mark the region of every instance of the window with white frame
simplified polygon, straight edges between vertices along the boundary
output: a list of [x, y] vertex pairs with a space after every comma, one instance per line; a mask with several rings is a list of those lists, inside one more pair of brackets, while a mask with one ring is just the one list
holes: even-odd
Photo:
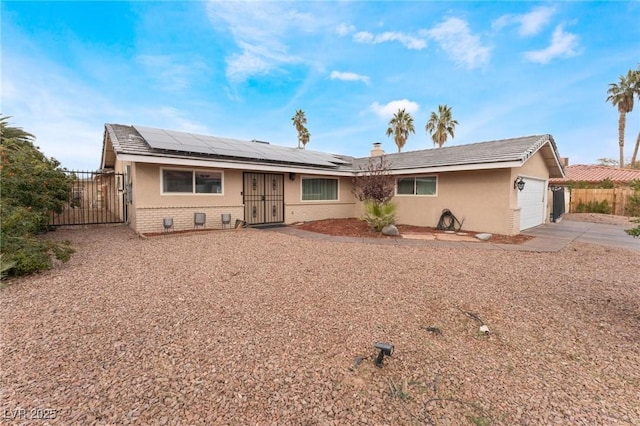
[[338, 179], [334, 178], [302, 178], [302, 201], [338, 201]]
[[162, 187], [163, 193], [190, 194], [222, 194], [222, 172], [216, 171], [196, 171], [190, 170], [162, 169]]
[[434, 176], [418, 176], [414, 177], [403, 177], [397, 179], [397, 195], [435, 195], [437, 191], [437, 178]]

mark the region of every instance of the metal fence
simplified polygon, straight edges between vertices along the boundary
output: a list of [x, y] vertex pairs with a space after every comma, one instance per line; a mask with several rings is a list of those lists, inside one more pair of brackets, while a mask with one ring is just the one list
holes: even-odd
[[70, 197], [62, 212], [58, 214], [52, 214], [49, 226], [103, 224], [114, 223], [122, 223], [126, 221], [126, 209], [123, 174], [108, 172], [76, 171], [67, 172], [72, 178]]

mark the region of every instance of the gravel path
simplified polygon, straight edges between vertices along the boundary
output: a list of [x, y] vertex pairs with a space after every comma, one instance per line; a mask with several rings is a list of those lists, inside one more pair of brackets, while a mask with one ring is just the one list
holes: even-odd
[[[261, 230], [222, 231], [141, 239], [124, 227], [59, 230], [52, 236], [71, 240], [78, 251], [70, 262], [45, 273], [13, 281], [1, 291], [1, 399], [4, 423], [30, 424], [29, 417], [50, 414], [52, 424], [519, 424], [640, 425], [640, 263], [636, 252], [574, 243], [558, 254], [442, 248], [367, 245], [308, 240]], [[396, 350], [381, 369], [373, 366], [375, 341], [393, 342]], [[479, 334], [479, 323], [464, 312], [473, 312], [489, 326], [490, 335]], [[369, 357], [357, 366], [356, 357]], [[436, 326], [442, 334], [425, 330]]]

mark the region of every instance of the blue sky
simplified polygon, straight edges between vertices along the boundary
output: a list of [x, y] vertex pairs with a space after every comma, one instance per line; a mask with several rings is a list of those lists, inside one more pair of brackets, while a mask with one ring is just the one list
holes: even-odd
[[[391, 115], [401, 106], [413, 115], [416, 133], [411, 135], [403, 151], [434, 147], [424, 128], [429, 115], [440, 104], [448, 104], [459, 123], [451, 145], [546, 133], [553, 134], [562, 156], [569, 156], [571, 164], [591, 164], [601, 157], [618, 158], [617, 109], [605, 101], [608, 84], [640, 64], [640, 2], [294, 2], [243, 3], [210, 1], [176, 2], [1, 2], [2, 115], [13, 116], [12, 123], [36, 135], [38, 147], [70, 169], [95, 169], [99, 167], [104, 123], [134, 124], [244, 139], [258, 139], [285, 146], [297, 146], [297, 134], [290, 119], [298, 108], [306, 112], [311, 139], [307, 149], [365, 157], [374, 142], [382, 142], [385, 152], [396, 152], [395, 143], [385, 133]], [[627, 118], [625, 155], [630, 158], [640, 126], [640, 104]]]

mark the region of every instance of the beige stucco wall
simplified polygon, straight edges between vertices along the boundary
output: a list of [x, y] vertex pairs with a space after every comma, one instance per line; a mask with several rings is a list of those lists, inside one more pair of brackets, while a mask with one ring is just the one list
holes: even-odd
[[[236, 219], [244, 220], [243, 189], [243, 170], [167, 166], [144, 163], [135, 163], [132, 167], [132, 175], [135, 183], [133, 189], [133, 204], [130, 210], [130, 224], [137, 232], [144, 233], [163, 232], [163, 218], [172, 217], [175, 230], [193, 229], [193, 213], [206, 213], [206, 228], [222, 228], [221, 214], [232, 214], [232, 226]], [[351, 193], [351, 177], [339, 177], [339, 199], [335, 201], [301, 201], [301, 178], [306, 175], [296, 174], [293, 181], [288, 173], [275, 173], [284, 175], [284, 185], [285, 223], [291, 223], [331, 218], [353, 217], [355, 202]], [[204, 171], [208, 170], [222, 172], [223, 194], [162, 194], [161, 181], [162, 168]], [[315, 178], [321, 177], [336, 178], [333, 176], [308, 175]]]
[[351, 177], [338, 177], [338, 201], [304, 201], [301, 199], [302, 189], [302, 178], [306, 177], [313, 178], [336, 178], [335, 176], [303, 175], [298, 174], [293, 181], [285, 175], [285, 223], [292, 223], [319, 220], [331, 218], [348, 218], [356, 216], [356, 201], [351, 192]]
[[[548, 180], [548, 170], [540, 153], [537, 153], [520, 168], [451, 172], [437, 174], [437, 194], [433, 196], [394, 196], [393, 201], [397, 204], [398, 223], [422, 226], [436, 226], [443, 209], [448, 208], [455, 216], [464, 221], [463, 229], [509, 235], [519, 233], [520, 213], [518, 207], [517, 190], [513, 188], [513, 181], [519, 176]], [[223, 172], [223, 194], [161, 194], [161, 168], [182, 169], [177, 167], [143, 163], [131, 164], [133, 184], [133, 203], [129, 209], [130, 224], [138, 233], [162, 232], [162, 220], [165, 216], [174, 218], [174, 230], [193, 229], [193, 213], [202, 212], [207, 214], [207, 228], [222, 228], [220, 214], [227, 213], [232, 214], [232, 223], [237, 219], [244, 219], [244, 207], [242, 203], [243, 170], [215, 169], [191, 167], [184, 170], [214, 170]], [[339, 199], [335, 201], [301, 201], [301, 178], [306, 177], [334, 177], [328, 176], [296, 174], [292, 181], [288, 173], [284, 173], [285, 224], [331, 218], [361, 217], [363, 212], [360, 204], [351, 193], [351, 177], [339, 177]], [[121, 172], [128, 163], [116, 162], [116, 169]]]
[[[436, 227], [443, 209], [448, 208], [463, 224], [463, 229], [497, 234], [514, 235], [519, 233], [520, 219], [517, 189], [513, 189], [513, 181], [519, 176], [541, 179], [547, 181], [549, 176], [547, 167], [539, 151], [531, 157], [523, 166], [517, 168], [452, 172], [436, 174], [438, 180], [436, 196], [413, 196], [397, 195], [392, 200], [397, 204], [398, 224]], [[550, 217], [548, 209], [546, 217]]]
[[[232, 214], [232, 224], [237, 219], [243, 219], [242, 190], [242, 172], [236, 170], [193, 167], [180, 167], [143, 163], [135, 163], [135, 170], [134, 207], [136, 220], [132, 225], [137, 232], [144, 233], [163, 232], [163, 218], [172, 217], [174, 224], [174, 230], [192, 229], [194, 225], [193, 217], [195, 213], [206, 213], [206, 228], [222, 228], [221, 214]], [[163, 194], [161, 184], [161, 173], [164, 168], [175, 170], [213, 171], [222, 172], [222, 194]]]
[[463, 224], [463, 229], [504, 234], [509, 232], [509, 201], [510, 169], [498, 169], [496, 170], [453, 172], [437, 174], [437, 194], [432, 196], [397, 195], [391, 200], [397, 204], [398, 223], [414, 225], [436, 227], [443, 209], [449, 209]]

